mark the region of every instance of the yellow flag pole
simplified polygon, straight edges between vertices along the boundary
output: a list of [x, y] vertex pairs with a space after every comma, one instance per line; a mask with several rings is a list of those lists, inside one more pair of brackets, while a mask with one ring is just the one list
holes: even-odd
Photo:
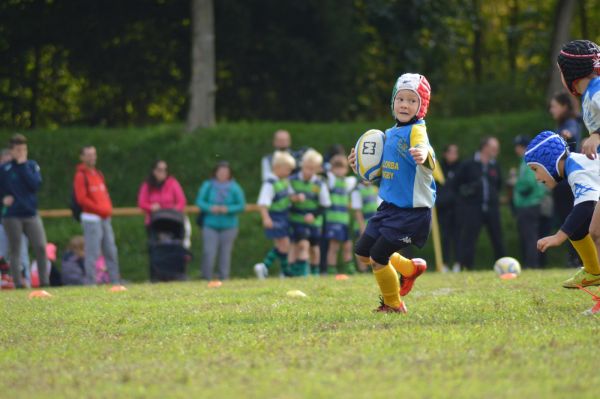
[[432, 210], [432, 234], [434, 250], [435, 257], [436, 271], [441, 272], [443, 267], [443, 256], [441, 242], [439, 225], [437, 213], [437, 209], [434, 207]]
[[[439, 222], [436, 208], [433, 206], [432, 213], [432, 235], [434, 248], [436, 271], [441, 272], [443, 268], [443, 256], [441, 242], [441, 238], [439, 226]], [[441, 185], [445, 184], [445, 178], [443, 172], [439, 163], [436, 158], [435, 163], [435, 167], [433, 171], [433, 175], [434, 179], [437, 183]]]

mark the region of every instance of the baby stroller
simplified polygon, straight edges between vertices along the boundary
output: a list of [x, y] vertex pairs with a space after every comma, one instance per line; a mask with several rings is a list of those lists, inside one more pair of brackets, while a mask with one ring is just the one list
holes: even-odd
[[151, 282], [180, 281], [187, 280], [186, 268], [191, 256], [188, 250], [184, 248], [183, 243], [185, 233], [184, 222], [184, 216], [180, 211], [165, 209], [152, 213], [149, 228], [149, 240], [150, 278]]

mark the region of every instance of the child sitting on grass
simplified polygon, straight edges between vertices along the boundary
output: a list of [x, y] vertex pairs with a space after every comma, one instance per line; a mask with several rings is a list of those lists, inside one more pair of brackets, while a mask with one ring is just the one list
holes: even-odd
[[544, 252], [551, 247], [559, 246], [569, 239], [583, 262], [583, 267], [572, 277], [562, 283], [564, 288], [574, 288], [600, 285], [600, 269], [597, 252], [594, 243], [589, 234], [589, 228], [600, 191], [600, 159], [591, 160], [583, 154], [569, 153], [567, 145], [563, 138], [553, 132], [545, 131], [535, 137], [528, 146], [524, 156], [526, 164], [534, 171], [537, 180], [543, 183], [552, 190], [560, 180], [567, 179], [575, 197], [574, 207], [557, 233], [539, 240], [537, 246], [539, 251]]
[[290, 259], [291, 275], [296, 276], [307, 276], [311, 272], [314, 276], [319, 274], [320, 249], [319, 247], [323, 220], [322, 216], [323, 208], [328, 208], [331, 204], [330, 195], [326, 185], [318, 175], [322, 168], [323, 158], [321, 154], [311, 149], [306, 151], [302, 158], [300, 171], [289, 178], [293, 194], [291, 195], [292, 205], [290, 211], [290, 224], [292, 233], [291, 237], [293, 244]]
[[65, 285], [81, 285], [85, 284], [85, 275], [84, 260], [85, 252], [84, 248], [85, 244], [83, 236], [78, 235], [71, 238], [67, 250], [64, 254], [62, 260], [62, 283]]
[[349, 168], [348, 161], [345, 155], [337, 154], [330, 160], [331, 170], [328, 174], [328, 187], [330, 192], [331, 202], [331, 207], [326, 210], [325, 238], [329, 241], [327, 256], [328, 274], [338, 274], [337, 262], [338, 262], [338, 254], [341, 245], [344, 268], [339, 274], [354, 274], [356, 270], [353, 260], [352, 241], [350, 235], [350, 212], [349, 205], [351, 192], [356, 185], [356, 178], [352, 176], [348, 177]]
[[267, 277], [269, 270], [276, 259], [280, 259], [281, 273], [285, 276], [290, 276], [288, 265], [288, 254], [290, 245], [288, 213], [290, 206], [290, 186], [288, 177], [297, 165], [292, 155], [287, 152], [278, 151], [272, 156], [271, 170], [261, 188], [257, 204], [260, 208], [262, 222], [267, 238], [273, 241], [274, 246], [267, 254], [262, 263], [255, 264], [254, 270], [259, 280]]
[[[427, 269], [424, 259], [408, 259], [396, 252], [412, 244], [420, 248], [427, 242], [431, 226], [431, 209], [434, 205], [436, 190], [432, 174], [435, 167], [435, 154], [429, 143], [424, 119], [429, 105], [431, 89], [426, 77], [418, 74], [404, 74], [399, 77], [394, 86], [391, 102], [391, 108], [396, 124], [386, 131], [382, 160], [382, 179], [380, 185], [379, 195], [383, 200], [376, 213], [370, 220], [364, 233], [356, 244], [356, 254], [363, 263], [371, 265], [382, 296], [382, 303], [376, 312], [395, 313], [406, 313], [407, 309], [401, 297], [406, 295], [410, 292], [417, 277]], [[352, 168], [356, 173], [356, 155], [353, 149], [349, 157]]]

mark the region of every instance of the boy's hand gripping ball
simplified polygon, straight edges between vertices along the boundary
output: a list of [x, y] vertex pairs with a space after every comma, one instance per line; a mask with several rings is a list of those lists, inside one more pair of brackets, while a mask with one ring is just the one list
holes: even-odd
[[382, 169], [382, 159], [385, 140], [385, 135], [381, 130], [371, 129], [366, 132], [360, 137], [355, 146], [356, 166], [356, 170], [357, 174], [361, 179], [372, 182], [375, 182], [381, 179]]

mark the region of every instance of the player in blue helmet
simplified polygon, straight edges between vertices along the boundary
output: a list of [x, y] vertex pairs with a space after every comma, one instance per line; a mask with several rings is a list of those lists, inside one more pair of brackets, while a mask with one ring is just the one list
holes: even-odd
[[589, 232], [589, 228], [597, 201], [600, 193], [600, 158], [590, 159], [583, 154], [569, 153], [567, 144], [561, 136], [549, 131], [544, 131], [535, 137], [528, 146], [524, 156], [526, 164], [535, 172], [538, 181], [542, 182], [551, 189], [562, 179], [567, 179], [575, 197], [573, 209], [557, 233], [539, 240], [537, 244], [538, 250], [545, 252], [548, 248], [560, 245], [569, 239], [582, 260], [583, 266], [574, 276], [562, 283], [564, 288], [574, 288], [600, 285], [600, 268], [597, 251]]

